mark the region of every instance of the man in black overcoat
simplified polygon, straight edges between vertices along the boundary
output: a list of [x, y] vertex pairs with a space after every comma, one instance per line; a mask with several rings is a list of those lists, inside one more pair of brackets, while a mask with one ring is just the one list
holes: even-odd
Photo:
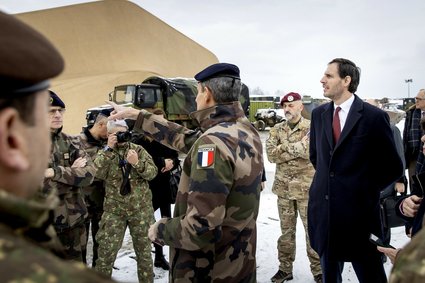
[[379, 195], [381, 190], [398, 179], [402, 174], [402, 163], [396, 151], [388, 115], [383, 111], [362, 101], [355, 93], [360, 80], [360, 69], [348, 59], [337, 58], [330, 62], [321, 80], [325, 97], [333, 101], [313, 109], [310, 136], [310, 159], [316, 170], [310, 191], [308, 213], [308, 223], [311, 245], [320, 256], [324, 283], [342, 282], [341, 274], [344, 262], [351, 262], [360, 282], [387, 282], [381, 255], [369, 240], [370, 233], [382, 237], [379, 210]]

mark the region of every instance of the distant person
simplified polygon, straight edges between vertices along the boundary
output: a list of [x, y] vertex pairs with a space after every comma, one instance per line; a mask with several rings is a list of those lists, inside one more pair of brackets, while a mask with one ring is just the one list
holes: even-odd
[[58, 203], [58, 199], [53, 192], [44, 198], [39, 198], [37, 192], [43, 180], [43, 174], [48, 163], [51, 145], [48, 118], [50, 97], [48, 90], [50, 79], [60, 74], [64, 66], [63, 59], [56, 49], [45, 37], [13, 16], [0, 12], [0, 117], [0, 273], [2, 282], [32, 282], [36, 283], [55, 282], [85, 283], [98, 282], [113, 282], [90, 270], [81, 263], [65, 261], [54, 255], [51, 251], [60, 252], [60, 245], [50, 221], [51, 213]]
[[[95, 266], [98, 255], [98, 248], [99, 244], [96, 239], [96, 236], [99, 229], [99, 225], [103, 212], [103, 205], [105, 194], [105, 185], [103, 180], [95, 178], [91, 184], [82, 188], [84, 194], [84, 198], [87, 206], [88, 215], [85, 220], [86, 234], [87, 235], [86, 242], [88, 242], [89, 232], [91, 227], [92, 247], [92, 258], [91, 267]], [[95, 120], [94, 124], [88, 127], [84, 128], [78, 137], [81, 148], [83, 148], [93, 161], [96, 156], [98, 151], [103, 149], [106, 144], [107, 138], [107, 127], [108, 117], [111, 110], [105, 109], [100, 111]], [[86, 245], [82, 251], [83, 262], [87, 264], [87, 252]]]
[[180, 125], [168, 121], [159, 115], [154, 115], [144, 110], [131, 109], [110, 103], [116, 108], [109, 119], [127, 118], [136, 119], [134, 130], [141, 132], [168, 146], [187, 154], [183, 164], [183, 171], [179, 185], [173, 218], [164, 218], [156, 222], [149, 230], [149, 236], [152, 241], [170, 246], [170, 282], [256, 282], [256, 221], [258, 214], [263, 169], [262, 144], [258, 133], [246, 117], [238, 100], [241, 90], [241, 80], [238, 66], [226, 63], [218, 63], [207, 67], [196, 75], [198, 93], [196, 97], [197, 110], [190, 115], [200, 126], [200, 131], [190, 130]]
[[410, 191], [412, 188], [412, 180], [411, 176], [415, 174], [417, 170], [417, 162], [418, 158], [421, 148], [421, 143], [420, 139], [423, 134], [421, 129], [420, 122], [421, 118], [425, 116], [425, 89], [421, 89], [418, 93], [415, 98], [415, 104], [406, 111], [406, 115], [403, 133], [404, 151], [406, 166], [408, 170]]
[[321, 81], [325, 96], [333, 101], [319, 106], [312, 111], [310, 139], [310, 159], [316, 170], [310, 190], [308, 213], [308, 228], [312, 247], [320, 256], [324, 282], [342, 282], [342, 273], [344, 262], [351, 262], [359, 282], [387, 282], [381, 255], [369, 240], [370, 233], [382, 238], [379, 209], [379, 196], [382, 189], [399, 179], [402, 174], [402, 163], [396, 150], [388, 116], [385, 112], [364, 102], [355, 94], [360, 78], [360, 70], [352, 61], [338, 57], [329, 63]]
[[67, 259], [84, 262], [82, 253], [86, 246], [87, 233], [84, 222], [87, 215], [87, 209], [82, 191], [82, 187], [89, 185], [93, 181], [96, 170], [92, 160], [82, 148], [79, 139], [76, 138], [62, 132], [63, 126], [63, 116], [65, 112], [65, 105], [58, 95], [50, 90], [50, 107], [49, 112], [52, 146], [51, 154], [48, 167], [45, 171], [45, 176], [42, 193], [47, 194], [55, 190], [60, 200], [58, 207], [54, 211], [53, 225], [60, 240], [65, 249], [65, 255]]
[[152, 197], [148, 182], [156, 176], [158, 170], [151, 157], [142, 146], [129, 142], [123, 133], [128, 133], [128, 126], [124, 120], [112, 120], [107, 123], [108, 139], [107, 144], [104, 149], [99, 151], [94, 161], [97, 169], [96, 177], [105, 181], [106, 188], [105, 192], [104, 211], [96, 238], [99, 244], [98, 253], [95, 269], [103, 274], [111, 276], [114, 262], [121, 247], [127, 227], [129, 228], [137, 263], [137, 273], [139, 282], [153, 282], [153, 270], [151, 252], [151, 242], [148, 237], [149, 226], [154, 222], [154, 215], [151, 201]]
[[[144, 135], [141, 135], [133, 142], [140, 145], [152, 156], [154, 162], [158, 169], [158, 173], [155, 178], [149, 181], [149, 186], [152, 193], [152, 202], [153, 210], [156, 211], [159, 207], [162, 219], [166, 217], [171, 218], [171, 206], [172, 202], [171, 198], [170, 181], [170, 172], [177, 168], [180, 163], [178, 156], [178, 152], [170, 148], [165, 146], [154, 140]], [[163, 252], [163, 247], [156, 243], [154, 243], [155, 253], [154, 266], [165, 270], [169, 270], [169, 264], [165, 258]], [[164, 115], [161, 109], [152, 112], [158, 115]]]
[[271, 282], [281, 282], [293, 279], [293, 263], [295, 259], [296, 249], [296, 227], [298, 214], [300, 215], [306, 234], [306, 249], [310, 264], [311, 271], [314, 277], [315, 282], [322, 282], [322, 274], [320, 266], [320, 259], [316, 252], [311, 248], [308, 235], [307, 220], [308, 193], [314, 173], [314, 169], [309, 159], [309, 143], [310, 121], [302, 117], [301, 114], [303, 107], [301, 96], [297, 93], [292, 92], [285, 95], [280, 102], [285, 114], [286, 120], [277, 124], [271, 128], [269, 137], [266, 142], [267, 155], [270, 162], [276, 164], [276, 173], [272, 191], [279, 197], [277, 202], [280, 220], [281, 230], [281, 235], [278, 240], [278, 256], [280, 264], [279, 269], [275, 275], [271, 278]]

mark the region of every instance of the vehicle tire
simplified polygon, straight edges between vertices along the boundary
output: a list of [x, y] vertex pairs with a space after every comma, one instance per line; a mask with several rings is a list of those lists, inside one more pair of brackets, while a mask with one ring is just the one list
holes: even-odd
[[256, 123], [256, 128], [260, 131], [264, 131], [266, 127], [266, 125], [264, 121], [262, 120], [258, 120]]

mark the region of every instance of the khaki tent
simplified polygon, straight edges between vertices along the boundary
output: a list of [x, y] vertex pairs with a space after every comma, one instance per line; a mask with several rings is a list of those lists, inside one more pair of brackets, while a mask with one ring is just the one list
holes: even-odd
[[63, 99], [67, 107], [64, 124], [64, 131], [71, 134], [77, 134], [85, 124], [85, 112], [88, 108], [103, 104], [107, 99], [107, 95], [116, 85], [125, 84], [139, 83], [151, 75], [157, 75], [167, 77], [193, 77], [200, 69], [219, 61], [214, 54], [132, 2], [121, 0], [107, 0], [19, 14], [17, 15], [20, 19], [39, 30], [55, 44], [64, 56], [66, 63], [66, 68], [63, 74], [54, 80], [52, 89]]

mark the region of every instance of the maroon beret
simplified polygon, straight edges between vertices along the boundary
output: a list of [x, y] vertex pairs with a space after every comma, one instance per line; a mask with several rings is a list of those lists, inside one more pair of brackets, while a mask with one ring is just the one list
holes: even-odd
[[52, 78], [60, 74], [64, 67], [64, 62], [62, 57], [56, 48], [42, 35], [31, 27], [11, 15], [6, 14], [0, 11], [0, 85], [2, 96], [7, 94], [15, 96], [20, 93], [31, 93], [48, 88], [49, 84], [48, 79]]
[[291, 102], [300, 100], [302, 99], [300, 94], [293, 92], [291, 92], [287, 94], [281, 99], [280, 105], [283, 106], [283, 103], [287, 102]]

